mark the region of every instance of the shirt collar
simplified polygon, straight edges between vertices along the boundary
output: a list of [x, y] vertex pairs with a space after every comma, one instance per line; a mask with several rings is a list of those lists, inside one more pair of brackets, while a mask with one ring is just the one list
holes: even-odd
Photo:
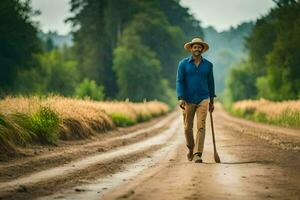
[[[192, 62], [193, 60], [193, 56], [192, 55], [188, 58], [188, 62]], [[201, 54], [201, 63], [204, 59], [202, 55]]]

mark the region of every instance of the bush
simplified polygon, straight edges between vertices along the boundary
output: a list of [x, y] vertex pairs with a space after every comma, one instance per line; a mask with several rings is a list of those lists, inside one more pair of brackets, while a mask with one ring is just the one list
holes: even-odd
[[268, 122], [268, 118], [266, 114], [261, 112], [256, 112], [253, 114], [253, 118], [252, 116], [249, 117], [251, 117], [256, 121], [265, 123]]
[[136, 123], [136, 121], [122, 114], [118, 113], [111, 113], [110, 116], [115, 124], [117, 126], [124, 127], [132, 125]]
[[58, 140], [59, 136], [59, 126], [60, 120], [57, 113], [48, 107], [40, 107], [38, 111], [34, 113], [30, 116], [29, 127], [30, 125], [29, 129], [36, 134], [37, 138], [40, 142], [53, 144], [54, 143]]
[[235, 102], [229, 111], [234, 115], [240, 117], [264, 123], [268, 123], [273, 124], [280, 125], [288, 127], [300, 127], [300, 100], [293, 100], [277, 102], [273, 102], [265, 99], [261, 99], [259, 100], [247, 100]]
[[95, 81], [94, 80], [84, 79], [75, 90], [75, 95], [76, 97], [85, 98], [90, 98], [94, 100], [100, 100], [104, 99], [104, 87], [100, 85], [97, 85]]
[[36, 66], [32, 67], [33, 68], [18, 71], [16, 82], [17, 83], [15, 87], [16, 93], [29, 94], [33, 94], [40, 93], [38, 94], [53, 93], [57, 93], [62, 95], [69, 96], [73, 95], [74, 91], [79, 79], [80, 75], [77, 69], [77, 62], [71, 59], [67, 58], [68, 49], [63, 50], [52, 50], [52, 51], [35, 55], [36, 59]]
[[270, 120], [271, 123], [278, 124], [289, 127], [296, 127], [300, 128], [300, 112], [287, 110], [285, 111], [279, 115], [275, 117], [271, 117]]
[[153, 114], [153, 116], [150, 114], [138, 114], [137, 119], [138, 124], [140, 122], [148, 121], [149, 120], [153, 117], [154, 117], [155, 114]]

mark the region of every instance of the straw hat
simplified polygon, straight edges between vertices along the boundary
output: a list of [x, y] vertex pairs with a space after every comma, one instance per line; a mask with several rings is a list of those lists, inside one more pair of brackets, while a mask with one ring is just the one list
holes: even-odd
[[200, 38], [196, 38], [192, 39], [192, 41], [185, 44], [184, 47], [186, 50], [191, 51], [191, 48], [192, 44], [199, 44], [203, 45], [203, 48], [202, 53], [208, 50], [209, 49], [209, 45], [206, 43]]

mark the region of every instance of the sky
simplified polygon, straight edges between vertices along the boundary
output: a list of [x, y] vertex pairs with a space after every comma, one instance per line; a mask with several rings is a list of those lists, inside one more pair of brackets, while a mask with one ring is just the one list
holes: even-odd
[[71, 14], [69, 10], [70, 6], [69, 5], [69, 0], [31, 0], [32, 4], [32, 7], [41, 11], [41, 15], [38, 16], [34, 18], [35, 21], [39, 21], [40, 25], [40, 28], [45, 32], [52, 31], [56, 31], [60, 34], [67, 34], [71, 29], [70, 23], [64, 23], [64, 20], [69, 17], [70, 17]]
[[[234, 27], [241, 23], [245, 21], [255, 20], [262, 15], [266, 14], [270, 8], [274, 6], [273, 0], [181, 0], [181, 4], [182, 6], [190, 8], [191, 13], [199, 20], [200, 20], [203, 27], [212, 26], [219, 31], [227, 30], [232, 26]], [[41, 11], [43, 13], [41, 15], [34, 18], [35, 21], [39, 21], [41, 29], [45, 32], [52, 31], [56, 31], [60, 34], [67, 34], [71, 29], [70, 24], [65, 24], [64, 20], [70, 16], [71, 14], [69, 10], [69, 0], [32, 0], [32, 4], [33, 8]]]
[[180, 4], [191, 9], [191, 12], [199, 21], [200, 19], [202, 27], [213, 26], [219, 31], [227, 30], [232, 26], [234, 27], [241, 23], [245, 21], [255, 20], [261, 16], [267, 14], [270, 9], [276, 4], [271, 0], [182, 0]]

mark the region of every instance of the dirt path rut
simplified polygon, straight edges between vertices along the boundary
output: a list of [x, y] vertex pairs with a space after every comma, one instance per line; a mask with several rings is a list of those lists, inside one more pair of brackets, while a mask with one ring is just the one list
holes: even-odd
[[[176, 111], [170, 115], [146, 127], [141, 126], [139, 130], [130, 133], [109, 137], [103, 140], [112, 145], [109, 141], [128, 140], [127, 143], [103, 152], [96, 152], [80, 159], [73, 159], [68, 163], [51, 167], [11, 179], [3, 180], [0, 184], [0, 194], [3, 199], [70, 199], [74, 200], [81, 199], [171, 199], [300, 199], [300, 131], [296, 129], [279, 128], [275, 126], [263, 125], [229, 116], [218, 103], [213, 114], [218, 151], [221, 159], [221, 164], [216, 164], [213, 159], [213, 150], [209, 117], [207, 120], [205, 145], [202, 164], [186, 161], [186, 150], [183, 131], [181, 111]], [[7, 164], [6, 168], [0, 166], [0, 171], [9, 168], [13, 164]]]

